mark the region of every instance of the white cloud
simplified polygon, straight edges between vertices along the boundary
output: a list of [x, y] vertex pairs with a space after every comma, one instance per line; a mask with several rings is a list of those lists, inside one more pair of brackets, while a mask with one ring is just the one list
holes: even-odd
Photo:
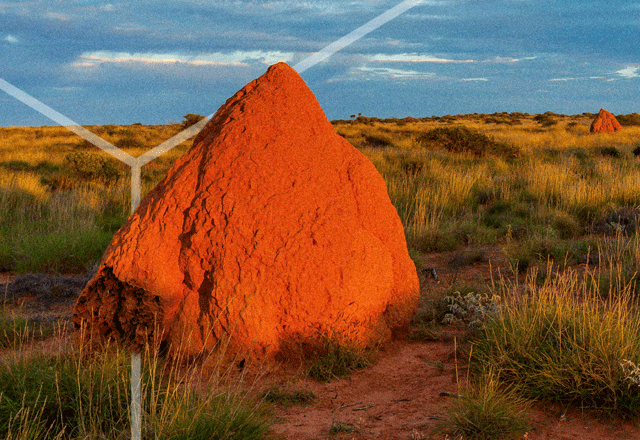
[[76, 87], [70, 86], [72, 87], [53, 87], [53, 90], [65, 92], [71, 92], [84, 90], [84, 88], [80, 87]]
[[640, 67], [628, 66], [623, 69], [617, 71], [616, 73], [621, 77], [630, 79], [631, 78], [636, 78], [640, 77], [638, 70], [640, 70]]
[[4, 39], [4, 41], [6, 41], [10, 43], [15, 44], [19, 43], [19, 39], [16, 37], [10, 34], [8, 34]]
[[362, 76], [366, 79], [379, 78], [404, 79], [418, 79], [431, 78], [435, 77], [435, 74], [430, 72], [421, 72], [413, 70], [407, 70], [387, 68], [381, 68], [362, 66], [352, 70], [352, 73], [361, 77], [357, 79], [363, 79]]
[[294, 54], [280, 51], [238, 51], [230, 53], [215, 53], [191, 55], [179, 53], [136, 53], [101, 51], [83, 53], [71, 66], [78, 68], [91, 68], [103, 63], [111, 63], [124, 65], [129, 64], [155, 65], [162, 64], [183, 64], [195, 66], [246, 66], [250, 62], [258, 62], [268, 64], [272, 64], [279, 61], [291, 62]]
[[575, 81], [583, 79], [584, 78], [566, 77], [564, 78], [555, 78], [547, 80], [550, 82], [562, 82]]
[[52, 19], [60, 21], [67, 21], [71, 20], [72, 17], [66, 14], [55, 12], [48, 11], [45, 15], [46, 18]]
[[472, 63], [476, 61], [472, 60], [457, 60], [438, 58], [431, 55], [420, 55], [416, 53], [402, 53], [400, 54], [376, 54], [369, 57], [369, 61], [380, 62], [392, 62], [415, 63]]
[[518, 58], [506, 57], [497, 56], [492, 58], [491, 58], [484, 61], [482, 62], [489, 62], [505, 64], [512, 63], [520, 62], [526, 60], [533, 60], [537, 58], [536, 56]]
[[489, 81], [489, 79], [484, 77], [479, 77], [481, 78], [466, 78], [460, 79], [460, 81], [465, 82], [485, 82]]

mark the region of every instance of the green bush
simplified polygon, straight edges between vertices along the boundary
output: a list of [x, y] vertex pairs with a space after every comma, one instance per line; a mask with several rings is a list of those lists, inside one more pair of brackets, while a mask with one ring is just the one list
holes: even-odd
[[393, 141], [389, 135], [383, 134], [370, 134], [365, 136], [365, 142], [367, 146], [377, 148], [383, 148], [388, 147], [393, 145]]
[[509, 158], [514, 158], [518, 156], [519, 152], [517, 148], [497, 141], [483, 133], [463, 126], [456, 126], [452, 127], [445, 127], [432, 129], [420, 135], [416, 139], [416, 144], [423, 148], [432, 149], [444, 149], [452, 153], [461, 153], [470, 154], [479, 157], [491, 155]]
[[615, 116], [620, 125], [625, 126], [640, 126], [640, 114], [636, 113], [630, 113], [632, 114], [623, 115], [619, 115]]
[[65, 438], [77, 438], [91, 433], [90, 424], [96, 431], [112, 436], [116, 431], [126, 431], [128, 400], [126, 381], [127, 370], [127, 359], [124, 354], [113, 357], [108, 363], [105, 358], [92, 365], [86, 365], [76, 356], [62, 355], [41, 355], [18, 359], [12, 364], [0, 367], [0, 435], [5, 436], [10, 432], [17, 430], [15, 424], [21, 412], [29, 411], [43, 438], [53, 438], [58, 432], [66, 432]]
[[146, 149], [147, 147], [139, 140], [135, 136], [127, 135], [117, 140], [114, 144], [117, 147], [121, 149]]
[[[434, 295], [421, 298], [419, 307], [415, 315], [412, 320], [412, 330], [410, 334], [410, 339], [416, 341], [440, 341], [450, 339], [450, 336], [446, 335], [442, 328], [442, 322], [445, 316], [449, 311], [447, 300], [445, 295]], [[428, 272], [423, 275], [428, 277], [431, 276]]]
[[621, 155], [620, 151], [615, 147], [611, 146], [607, 146], [609, 147], [602, 147], [600, 150], [600, 154], [601, 156], [606, 157], [619, 158]]
[[299, 390], [287, 391], [277, 386], [272, 386], [264, 392], [263, 397], [267, 402], [276, 403], [287, 407], [294, 405], [310, 405], [316, 398], [315, 392], [308, 390]]
[[545, 112], [544, 114], [540, 114], [536, 115], [533, 119], [539, 123], [542, 127], [550, 127], [557, 124], [559, 122], [552, 117], [556, 115], [555, 114], [551, 112]]
[[36, 231], [32, 233], [25, 232], [19, 237], [12, 238], [10, 251], [11, 259], [11, 270], [21, 273], [32, 272], [48, 272], [67, 273], [82, 272], [88, 269], [91, 262], [100, 260], [113, 236], [113, 232], [103, 231], [96, 228], [87, 230], [63, 231], [44, 233]]
[[[36, 353], [29, 356], [19, 356], [0, 364], [0, 438], [44, 440], [116, 439], [127, 438], [130, 432], [130, 372], [128, 351], [119, 347], [109, 346], [99, 353], [86, 353], [72, 347], [66, 347], [57, 354]], [[230, 439], [256, 440], [265, 438], [271, 422], [265, 407], [249, 393], [242, 392], [242, 384], [237, 382], [225, 388], [218, 381], [217, 372], [209, 379], [199, 374], [200, 370], [159, 359], [146, 350], [142, 355], [142, 369], [143, 439], [205, 440], [214, 439]]]
[[67, 154], [64, 159], [63, 170], [78, 179], [86, 181], [96, 179], [104, 182], [117, 181], [123, 173], [119, 170], [117, 159], [107, 158], [100, 154], [91, 152], [81, 151]]

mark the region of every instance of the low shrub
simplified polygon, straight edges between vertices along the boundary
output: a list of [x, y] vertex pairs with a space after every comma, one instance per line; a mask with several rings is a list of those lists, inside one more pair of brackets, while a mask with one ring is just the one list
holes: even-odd
[[445, 295], [435, 295], [421, 298], [420, 304], [415, 316], [412, 318], [412, 330], [410, 334], [410, 339], [416, 341], [437, 341], [448, 340], [451, 338], [445, 334], [442, 329], [442, 322], [445, 316], [449, 311], [447, 301]]
[[[128, 438], [130, 431], [130, 371], [128, 350], [110, 344], [100, 352], [88, 353], [72, 346], [65, 346], [55, 354], [46, 353], [22, 354], [0, 365], [0, 437], [7, 439], [68, 440], [114, 438]], [[245, 389], [241, 377], [230, 384], [222, 384], [224, 372], [215, 370], [208, 378], [197, 364], [186, 366], [178, 362], [160, 359], [147, 348], [142, 354], [142, 404], [144, 408], [142, 432], [145, 439], [207, 440], [212, 438], [257, 440], [265, 438], [270, 427], [271, 419], [264, 405]]]
[[385, 148], [393, 145], [393, 141], [389, 135], [383, 134], [370, 134], [365, 136], [364, 138], [366, 146], [377, 148]]
[[555, 125], [559, 122], [553, 118], [554, 114], [551, 112], [546, 112], [543, 114], [539, 114], [533, 117], [533, 119], [539, 123], [542, 127], [550, 127]]
[[483, 329], [487, 321], [498, 316], [500, 312], [500, 297], [495, 295], [468, 293], [463, 297], [458, 290], [452, 295], [444, 297], [447, 302], [448, 312], [443, 319], [443, 324], [463, 323], [472, 331]]
[[183, 130], [192, 126], [203, 120], [206, 116], [201, 115], [193, 113], [187, 113], [187, 114], [183, 116], [183, 120], [181, 124]]
[[28, 339], [30, 331], [29, 323], [27, 319], [18, 314], [10, 313], [4, 309], [0, 309], [0, 349], [10, 347], [15, 348], [20, 346], [25, 339]]
[[621, 126], [640, 126], [640, 114], [636, 113], [630, 113], [632, 114], [620, 115], [615, 116]]
[[115, 141], [114, 145], [121, 149], [146, 149], [147, 147], [139, 140], [134, 136], [127, 135]]
[[609, 147], [602, 147], [600, 150], [600, 155], [604, 157], [618, 158], [622, 157], [620, 152], [617, 148], [612, 146], [607, 146]]
[[113, 233], [95, 228], [82, 231], [64, 231], [45, 233], [39, 231], [23, 232], [21, 236], [12, 238], [10, 242], [11, 270], [19, 273], [32, 272], [48, 272], [67, 273], [82, 272], [88, 269], [88, 264], [93, 261], [99, 261], [112, 238]]
[[519, 151], [517, 147], [505, 144], [497, 141], [483, 133], [463, 126], [455, 126], [451, 127], [444, 127], [432, 129], [418, 136], [415, 141], [418, 146], [429, 149], [444, 149], [452, 153], [461, 153], [470, 154], [479, 157], [491, 155], [509, 158], [514, 158], [519, 156]]
[[105, 182], [116, 181], [121, 177], [122, 173], [118, 166], [118, 162], [114, 159], [105, 157], [100, 154], [91, 152], [77, 151], [66, 155], [64, 159], [63, 170], [77, 179], [86, 181], [96, 179]]

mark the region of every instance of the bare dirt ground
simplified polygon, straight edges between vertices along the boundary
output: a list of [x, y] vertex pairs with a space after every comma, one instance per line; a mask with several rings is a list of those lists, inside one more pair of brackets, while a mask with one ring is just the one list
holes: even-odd
[[[414, 342], [406, 338], [391, 342], [379, 350], [371, 367], [353, 373], [345, 378], [324, 383], [314, 381], [305, 377], [276, 371], [265, 375], [261, 380], [261, 387], [277, 385], [284, 390], [309, 390], [317, 397], [311, 404], [287, 406], [273, 404], [277, 422], [273, 427], [274, 438], [288, 440], [353, 439], [358, 440], [381, 439], [398, 440], [439, 439], [457, 439], [454, 435], [443, 430], [441, 425], [446, 417], [446, 410], [463, 391], [467, 375], [466, 360], [456, 348], [462, 334], [453, 328], [445, 342]], [[571, 410], [545, 403], [540, 403], [533, 406], [529, 414], [532, 428], [523, 438], [530, 440], [565, 440], [640, 439], [640, 425], [620, 422], [608, 422], [587, 411]], [[441, 287], [461, 280], [470, 283], [486, 283], [498, 272], [507, 273], [509, 269], [499, 251], [492, 249], [475, 249], [427, 256], [424, 261], [425, 267], [436, 268], [438, 282], [428, 274], [423, 279], [423, 294], [428, 295]], [[5, 308], [20, 308], [23, 312], [42, 320], [69, 320], [77, 293], [69, 294], [75, 287], [68, 278], [58, 288], [57, 294], [43, 297], [29, 292], [7, 295], [4, 300]], [[3, 283], [14, 281], [17, 277], [0, 273], [0, 300], [9, 290]]]

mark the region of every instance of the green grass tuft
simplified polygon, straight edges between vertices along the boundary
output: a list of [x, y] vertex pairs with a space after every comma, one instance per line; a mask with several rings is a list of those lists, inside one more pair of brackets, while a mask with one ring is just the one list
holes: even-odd
[[527, 413], [528, 405], [526, 401], [518, 397], [513, 391], [500, 386], [499, 380], [491, 373], [487, 373], [479, 382], [468, 384], [465, 390], [465, 394], [447, 408], [448, 419], [443, 425], [457, 435], [462, 435], [465, 439], [484, 440], [498, 440], [520, 438], [529, 428]]
[[287, 391], [276, 385], [271, 387], [264, 392], [263, 395], [264, 400], [271, 403], [276, 403], [286, 407], [294, 405], [308, 405], [314, 402], [316, 398], [315, 392], [308, 390], [297, 390]]
[[308, 376], [319, 381], [328, 381], [346, 376], [353, 371], [368, 367], [371, 363], [370, 358], [373, 352], [368, 352], [363, 349], [346, 344], [341, 343], [333, 338], [327, 337], [323, 337], [318, 348], [308, 354], [308, 358], [309, 366], [307, 372]]

